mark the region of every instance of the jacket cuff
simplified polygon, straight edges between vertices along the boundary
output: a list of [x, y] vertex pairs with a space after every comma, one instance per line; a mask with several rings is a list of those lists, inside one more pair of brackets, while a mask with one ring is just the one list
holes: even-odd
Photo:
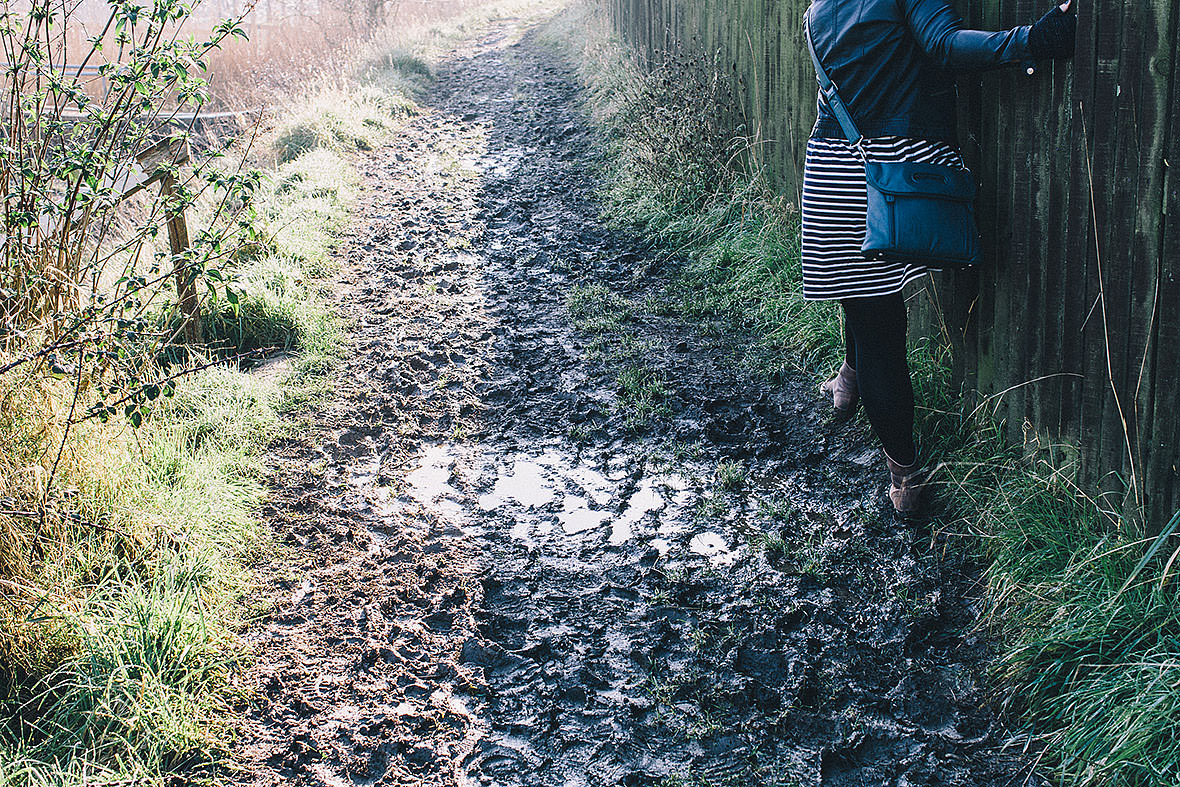
[[1021, 57], [1013, 62], [1018, 63], [1025, 61], [1034, 59], [1029, 44], [1029, 34], [1031, 29], [1031, 25], [1025, 25], [1014, 29], [1016, 49], [1022, 53]]

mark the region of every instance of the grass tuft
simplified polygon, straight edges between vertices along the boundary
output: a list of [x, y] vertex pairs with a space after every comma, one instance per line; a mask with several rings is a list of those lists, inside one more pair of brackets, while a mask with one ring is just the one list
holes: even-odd
[[661, 372], [642, 366], [624, 368], [617, 376], [618, 394], [618, 406], [624, 417], [624, 424], [629, 430], [638, 431], [646, 427], [654, 420], [669, 416], [670, 410], [667, 401], [671, 393]]
[[730, 493], [740, 491], [746, 485], [747, 475], [742, 463], [732, 460], [723, 459], [717, 463], [714, 473], [714, 481], [719, 490]]
[[[0, 649], [8, 666], [0, 698], [11, 724], [0, 731], [0, 757], [5, 777], [15, 784], [89, 784], [100, 781], [150, 783], [204, 767], [227, 743], [214, 719], [222, 712], [229, 668], [237, 657], [232, 632], [240, 614], [236, 601], [244, 590], [243, 566], [264, 542], [252, 511], [259, 498], [257, 453], [282, 427], [276, 407], [281, 398], [279, 387], [231, 368], [212, 367], [185, 380], [173, 398], [160, 400], [137, 431], [122, 423], [82, 422], [67, 435], [59, 428], [20, 434], [45, 422], [46, 403], [37, 396], [35, 409], [11, 410], [0, 431], [22, 453], [16, 462], [43, 467], [53, 459], [55, 441], [65, 438], [67, 460], [58, 466], [62, 492], [52, 496], [44, 518], [7, 515], [4, 545], [29, 544], [17, 562], [8, 551], [5, 570], [10, 583], [0, 595]], [[10, 403], [18, 401], [24, 380], [1, 379]]]
[[968, 534], [987, 560], [987, 622], [1004, 645], [993, 667], [1011, 718], [1044, 743], [1056, 778], [1068, 785], [1160, 785], [1180, 782], [1180, 738], [1175, 733], [1175, 720], [1180, 712], [1180, 609], [1169, 564], [1177, 553], [1168, 551], [1139, 569], [1152, 542], [1104, 513], [1069, 481], [1069, 475], [1044, 461], [1031, 464], [1016, 452], [1002, 450], [998, 440], [984, 429], [975, 436], [963, 435], [951, 469], [954, 508], [946, 529]]
[[567, 309], [575, 326], [580, 330], [593, 335], [620, 333], [631, 319], [631, 307], [625, 299], [600, 283], [574, 286], [567, 297]]
[[351, 89], [335, 87], [325, 88], [304, 103], [285, 111], [282, 124], [275, 134], [274, 147], [277, 161], [287, 164], [312, 151], [325, 150], [341, 153], [371, 150], [402, 121], [416, 110], [416, 104], [402, 92], [370, 85]]

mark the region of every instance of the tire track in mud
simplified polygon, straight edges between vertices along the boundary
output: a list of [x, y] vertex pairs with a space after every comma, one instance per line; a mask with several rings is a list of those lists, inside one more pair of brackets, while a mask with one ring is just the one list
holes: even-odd
[[773, 386], [740, 370], [746, 335], [708, 337], [691, 324], [652, 312], [666, 283], [659, 275], [636, 279], [648, 256], [640, 245], [600, 224], [589, 167], [589, 134], [570, 72], [550, 51], [508, 24], [441, 67], [428, 112], [412, 121], [400, 139], [369, 157], [365, 211], [347, 248], [341, 310], [356, 323], [354, 347], [318, 429], [277, 450], [272, 520], [291, 548], [264, 570], [275, 610], [248, 633], [259, 662], [245, 680], [257, 689], [242, 723], [239, 782], [256, 784], [553, 785], [1035, 785], [1023, 755], [1003, 750], [1003, 730], [986, 707], [978, 677], [987, 649], [971, 635], [970, 572], [923, 533], [887, 513], [879, 461], [861, 424], [833, 424], [809, 382]]

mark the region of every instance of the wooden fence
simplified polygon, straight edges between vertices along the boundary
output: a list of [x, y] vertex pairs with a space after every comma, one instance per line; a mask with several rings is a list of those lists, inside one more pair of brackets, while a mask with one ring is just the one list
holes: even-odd
[[[1069, 65], [1045, 65], [1031, 78], [1018, 69], [965, 76], [959, 80], [960, 135], [964, 152], [981, 185], [980, 215], [986, 262], [976, 274], [937, 275], [913, 315], [923, 331], [945, 331], [956, 346], [956, 373], [966, 386], [997, 407], [1010, 436], [1032, 450], [1050, 447], [1078, 457], [1083, 483], [1140, 503], [1156, 527], [1180, 505], [1180, 281], [1180, 109], [1176, 40], [1180, 27], [1180, 2], [1130, 3], [1119, 0], [1074, 0], [1080, 12], [1077, 54]], [[761, 134], [761, 156], [775, 182], [789, 194], [798, 194], [804, 144], [815, 116], [815, 80], [800, 32], [807, 0], [604, 0], [615, 29], [644, 62], [659, 62], [667, 52], [686, 47], [717, 55], [733, 73], [747, 127]], [[1050, 6], [1028, 0], [958, 0], [957, 7], [971, 26], [994, 30], [1031, 22]]]

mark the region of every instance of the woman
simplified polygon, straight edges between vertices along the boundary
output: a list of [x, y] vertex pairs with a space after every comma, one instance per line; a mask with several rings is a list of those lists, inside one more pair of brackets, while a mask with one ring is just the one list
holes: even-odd
[[[810, 32], [818, 55], [864, 137], [869, 159], [916, 161], [963, 166], [955, 141], [954, 70], [993, 68], [1044, 59], [1067, 58], [1073, 54], [1076, 20], [1066, 1], [1033, 24], [1001, 32], [968, 31], [946, 0], [814, 0], [808, 13]], [[859, 252], [865, 233], [866, 193], [863, 164], [848, 143], [821, 95], [816, 123], [807, 147], [803, 197], [802, 261], [805, 299], [841, 301], [845, 320], [845, 360], [837, 375], [822, 385], [839, 414], [850, 415], [860, 400], [883, 448], [891, 478], [889, 496], [895, 509], [904, 516], [918, 510], [925, 476], [913, 440], [914, 402], [906, 355], [906, 308], [901, 293], [904, 286], [928, 271], [921, 265], [867, 259]]]

